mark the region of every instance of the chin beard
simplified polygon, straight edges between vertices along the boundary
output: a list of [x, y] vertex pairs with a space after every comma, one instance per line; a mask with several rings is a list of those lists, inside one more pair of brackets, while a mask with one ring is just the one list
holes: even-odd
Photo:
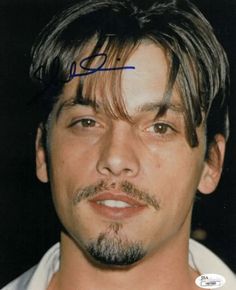
[[131, 242], [122, 239], [118, 236], [108, 237], [108, 234], [100, 234], [97, 240], [92, 241], [86, 245], [86, 250], [94, 260], [104, 265], [115, 266], [126, 266], [131, 265], [137, 262], [143, 258], [146, 254], [144, 250], [143, 245], [139, 242]]

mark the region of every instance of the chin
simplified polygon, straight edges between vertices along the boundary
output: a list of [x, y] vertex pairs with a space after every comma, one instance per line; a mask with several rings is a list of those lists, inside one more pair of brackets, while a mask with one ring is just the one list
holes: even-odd
[[144, 258], [146, 254], [146, 252], [142, 243], [138, 241], [130, 241], [126, 238], [121, 237], [117, 235], [111, 237], [108, 233], [103, 233], [98, 236], [98, 238], [93, 240], [86, 244], [85, 249], [87, 253], [92, 259], [95, 262], [99, 264], [104, 266], [115, 267], [121, 267], [134, 265]]

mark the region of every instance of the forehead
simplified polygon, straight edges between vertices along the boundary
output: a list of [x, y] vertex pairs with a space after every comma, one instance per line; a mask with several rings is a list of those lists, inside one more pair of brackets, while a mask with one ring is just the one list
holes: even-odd
[[[126, 65], [135, 65], [135, 71], [124, 71], [122, 75], [122, 82], [123, 96], [125, 104], [129, 112], [131, 112], [146, 103], [162, 103], [165, 93], [167, 89], [169, 78], [169, 65], [168, 60], [165, 53], [163, 49], [151, 42], [143, 42], [138, 48], [131, 56]], [[181, 105], [181, 101], [177, 91], [174, 87], [171, 98], [171, 104], [178, 107]]]
[[[163, 49], [150, 41], [143, 41], [131, 54], [125, 63], [125, 66], [134, 66], [135, 70], [122, 70], [120, 74], [120, 79], [114, 75], [119, 73], [116, 71], [105, 71], [97, 72], [92, 75], [85, 76], [85, 78], [94, 78], [94, 81], [91, 79], [89, 91], [85, 89], [81, 97], [92, 100], [101, 106], [107, 106], [106, 102], [115, 111], [116, 101], [113, 99], [119, 99], [130, 117], [146, 105], [156, 105], [161, 104], [168, 85], [169, 69], [168, 59]], [[78, 96], [78, 88], [81, 82], [80, 78], [75, 78], [65, 85], [62, 95], [59, 101], [60, 104], [65, 103]], [[181, 107], [181, 102], [180, 97], [175, 87], [173, 90], [170, 101], [172, 107]], [[113, 90], [117, 85], [121, 86], [119, 92]], [[113, 74], [113, 77], [109, 78], [108, 74]], [[85, 85], [87, 80], [82, 80]], [[116, 83], [120, 81], [120, 85]], [[108, 86], [106, 84], [110, 82]], [[93, 97], [91, 94], [93, 91]], [[95, 74], [100, 74], [96, 76]]]

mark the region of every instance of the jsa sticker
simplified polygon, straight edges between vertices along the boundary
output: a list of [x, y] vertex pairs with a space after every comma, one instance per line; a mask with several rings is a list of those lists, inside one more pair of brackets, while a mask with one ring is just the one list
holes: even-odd
[[195, 280], [196, 285], [201, 288], [206, 289], [216, 289], [222, 287], [225, 283], [226, 282], [224, 277], [218, 274], [204, 274], [200, 276]]

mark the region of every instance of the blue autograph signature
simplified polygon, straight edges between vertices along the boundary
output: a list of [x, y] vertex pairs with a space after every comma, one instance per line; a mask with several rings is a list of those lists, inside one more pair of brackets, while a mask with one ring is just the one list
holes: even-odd
[[[65, 79], [61, 79], [59, 75], [61, 70], [61, 65], [59, 57], [54, 58], [50, 70], [50, 79], [45, 78], [45, 69], [46, 69], [45, 65], [41, 65], [35, 70], [34, 74], [33, 74], [36, 79], [40, 81], [45, 85], [54, 85], [62, 83], [62, 84], [67, 83], [73, 79], [79, 77], [81, 77], [93, 74], [97, 72], [103, 72], [121, 70], [133, 70], [136, 68], [133, 66], [126, 66], [106, 68], [104, 66], [107, 60], [107, 55], [104, 53], [98, 53], [85, 58], [80, 61], [79, 65], [82, 70], [83, 68], [83, 72], [77, 73], [77, 64], [74, 60], [71, 65], [69, 71], [68, 77]], [[87, 64], [93, 61], [96, 58], [100, 58], [101, 60], [97, 67], [87, 67]]]

